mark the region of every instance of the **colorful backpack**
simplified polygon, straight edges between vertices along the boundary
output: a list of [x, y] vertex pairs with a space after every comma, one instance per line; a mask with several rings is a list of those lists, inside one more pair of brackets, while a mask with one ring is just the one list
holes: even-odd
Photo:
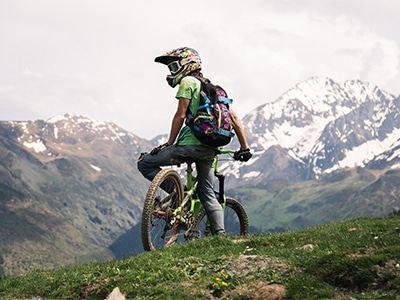
[[196, 115], [193, 115], [189, 110], [187, 114], [188, 125], [194, 134], [201, 142], [210, 146], [218, 147], [226, 145], [229, 143], [234, 135], [232, 131], [233, 127], [233, 124], [229, 110], [229, 105], [232, 104], [232, 99], [227, 98], [227, 95], [223, 88], [217, 85], [213, 85], [210, 80], [199, 76], [195, 76], [201, 83], [200, 100]]

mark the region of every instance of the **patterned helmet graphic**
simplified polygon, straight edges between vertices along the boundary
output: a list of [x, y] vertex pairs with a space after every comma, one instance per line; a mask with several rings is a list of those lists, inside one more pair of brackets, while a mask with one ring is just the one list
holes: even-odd
[[166, 77], [168, 83], [171, 87], [175, 87], [181, 80], [184, 77], [196, 70], [201, 70], [201, 61], [200, 57], [198, 53], [195, 49], [187, 47], [184, 47], [175, 49], [155, 58], [155, 62], [161, 63], [167, 65], [169, 69], [171, 74]]

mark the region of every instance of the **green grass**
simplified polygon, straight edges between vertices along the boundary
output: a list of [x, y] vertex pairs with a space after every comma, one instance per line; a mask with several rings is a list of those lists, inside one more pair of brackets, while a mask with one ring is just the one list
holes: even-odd
[[127, 259], [87, 264], [54, 270], [36, 270], [20, 276], [0, 276], [0, 298], [9, 299], [39, 296], [45, 299], [104, 299], [116, 286], [130, 299], [258, 299], [263, 299], [267, 293], [285, 294], [285, 299], [400, 299], [400, 215], [382, 218], [358, 218], [346, 221], [334, 222], [299, 231], [294, 231], [276, 234], [260, 234], [243, 237], [210, 237], [160, 250], [141, 254]]

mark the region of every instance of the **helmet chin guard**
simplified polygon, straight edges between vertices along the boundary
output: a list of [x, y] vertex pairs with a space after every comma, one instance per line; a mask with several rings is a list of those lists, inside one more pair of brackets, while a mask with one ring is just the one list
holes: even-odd
[[177, 85], [178, 85], [182, 78], [183, 78], [182, 74], [177, 75], [179, 76], [168, 75], [167, 74], [166, 79], [169, 85], [173, 88]]

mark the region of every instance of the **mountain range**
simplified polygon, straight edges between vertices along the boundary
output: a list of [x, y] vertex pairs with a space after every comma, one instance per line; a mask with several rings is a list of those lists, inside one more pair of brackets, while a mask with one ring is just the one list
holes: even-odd
[[313, 179], [318, 179], [321, 175], [326, 174], [349, 167], [373, 165], [375, 160], [389, 155], [391, 150], [399, 140], [400, 134], [400, 98], [390, 94], [369, 83], [364, 83], [359, 80], [352, 80], [341, 83], [336, 82], [329, 78], [320, 78], [314, 77], [298, 84], [273, 102], [265, 104], [254, 109], [244, 117], [243, 121], [251, 148], [256, 155], [245, 167], [239, 167], [231, 164], [224, 167], [227, 172], [237, 178], [243, 178], [247, 181], [258, 182], [274, 179], [285, 179], [296, 182]]
[[[15, 122], [11, 121], [0, 122], [0, 233], [0, 251], [4, 269], [11, 273], [23, 272], [26, 267], [58, 266], [101, 258], [105, 259], [115, 257], [108, 248], [113, 242], [141, 219], [141, 208], [147, 187], [144, 178], [136, 171], [136, 159], [143, 150], [151, 147], [148, 142], [126, 131], [112, 123], [93, 120], [80, 116], [67, 114], [44, 121]], [[17, 261], [26, 261], [25, 265], [17, 265]], [[26, 255], [32, 256], [26, 260]]]
[[[298, 84], [273, 102], [257, 107], [248, 113], [242, 120], [254, 156], [247, 164], [230, 160], [221, 162], [220, 171], [227, 175], [227, 189], [245, 205], [248, 210], [253, 231], [289, 226], [304, 227], [352, 215], [335, 213], [344, 207], [342, 201], [346, 201], [346, 207], [362, 204], [365, 209], [359, 209], [358, 213], [377, 215], [386, 214], [400, 206], [396, 181], [400, 176], [400, 98], [383, 91], [373, 84], [352, 80], [339, 83], [329, 78], [314, 77]], [[149, 183], [136, 170], [136, 160], [139, 155], [157, 145], [165, 136], [147, 140], [125, 130], [114, 123], [90, 119], [79, 115], [66, 114], [43, 121], [0, 121], [0, 273], [17, 274], [33, 268], [52, 267], [137, 254], [141, 250], [139, 229], [142, 204]], [[293, 213], [290, 223], [273, 223], [274, 219]], [[367, 194], [386, 199], [372, 205], [366, 200]], [[306, 187], [316, 196], [310, 197], [301, 187]], [[271, 224], [265, 225], [266, 216], [271, 219]], [[239, 147], [236, 140], [229, 147]], [[278, 210], [275, 205], [288, 205]], [[310, 206], [305, 203], [308, 198], [312, 199]], [[338, 182], [344, 183], [338, 189]], [[327, 213], [323, 207], [330, 207]], [[312, 206], [319, 210], [308, 209]]]

